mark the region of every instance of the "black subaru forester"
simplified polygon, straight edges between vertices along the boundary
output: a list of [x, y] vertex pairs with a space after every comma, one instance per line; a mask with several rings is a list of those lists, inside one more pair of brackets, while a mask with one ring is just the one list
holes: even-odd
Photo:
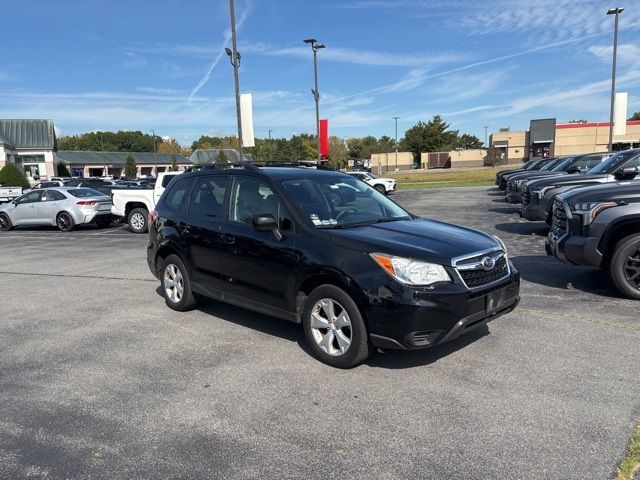
[[180, 312], [195, 307], [199, 294], [302, 324], [307, 341], [317, 358], [332, 366], [346, 368], [364, 362], [374, 347], [385, 349], [418, 349], [443, 343], [512, 310], [519, 302], [519, 273], [510, 262], [502, 240], [483, 232], [415, 216], [357, 178], [329, 169], [298, 166], [261, 168], [249, 162], [181, 174], [172, 180], [149, 218], [148, 266], [159, 280], [167, 306]]

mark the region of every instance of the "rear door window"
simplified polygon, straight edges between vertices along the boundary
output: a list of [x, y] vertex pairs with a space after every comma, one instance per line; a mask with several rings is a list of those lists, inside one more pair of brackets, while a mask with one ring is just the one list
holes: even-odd
[[229, 179], [229, 175], [218, 175], [214, 176], [203, 176], [196, 179], [189, 204], [189, 213], [195, 216], [213, 218], [220, 218], [222, 214], [222, 209]]

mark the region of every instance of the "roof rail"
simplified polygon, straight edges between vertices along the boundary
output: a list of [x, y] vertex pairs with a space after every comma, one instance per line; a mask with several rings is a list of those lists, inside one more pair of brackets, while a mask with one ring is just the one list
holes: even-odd
[[269, 167], [292, 167], [311, 168], [315, 168], [319, 170], [324, 170], [335, 171], [335, 169], [330, 167], [326, 165], [319, 164], [315, 161], [278, 161], [274, 162], [268, 161], [257, 161], [252, 163], [254, 166]]
[[212, 163], [204, 165], [203, 168], [208, 169], [222, 169], [242, 167], [248, 170], [259, 171], [259, 168], [251, 162], [243, 161], [232, 161], [234, 162], [218, 163]]

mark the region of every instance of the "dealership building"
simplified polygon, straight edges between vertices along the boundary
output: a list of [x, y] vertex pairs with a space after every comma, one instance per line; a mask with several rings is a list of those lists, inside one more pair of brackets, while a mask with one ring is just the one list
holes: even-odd
[[[610, 122], [557, 123], [555, 118], [531, 120], [529, 129], [525, 131], [513, 131], [506, 129], [490, 134], [490, 145], [499, 149], [506, 163], [519, 163], [534, 158], [608, 151]], [[612, 150], [616, 151], [640, 147], [640, 121], [626, 121], [626, 133], [613, 135]]]

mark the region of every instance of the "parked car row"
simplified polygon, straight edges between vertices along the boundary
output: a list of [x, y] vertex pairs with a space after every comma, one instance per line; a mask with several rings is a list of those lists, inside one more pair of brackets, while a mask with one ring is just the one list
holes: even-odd
[[567, 264], [593, 266], [607, 270], [613, 283], [621, 293], [631, 298], [640, 300], [640, 179], [636, 179], [640, 166], [640, 149], [631, 149], [612, 154], [597, 153], [568, 157], [555, 165], [566, 168], [567, 162], [580, 167], [580, 171], [562, 170], [550, 171], [545, 175], [518, 177], [522, 172], [505, 173], [502, 177], [508, 186], [512, 181], [519, 194], [506, 197], [511, 203], [521, 203], [520, 216], [531, 221], [545, 221], [550, 228], [546, 245], [547, 254], [556, 257]]

